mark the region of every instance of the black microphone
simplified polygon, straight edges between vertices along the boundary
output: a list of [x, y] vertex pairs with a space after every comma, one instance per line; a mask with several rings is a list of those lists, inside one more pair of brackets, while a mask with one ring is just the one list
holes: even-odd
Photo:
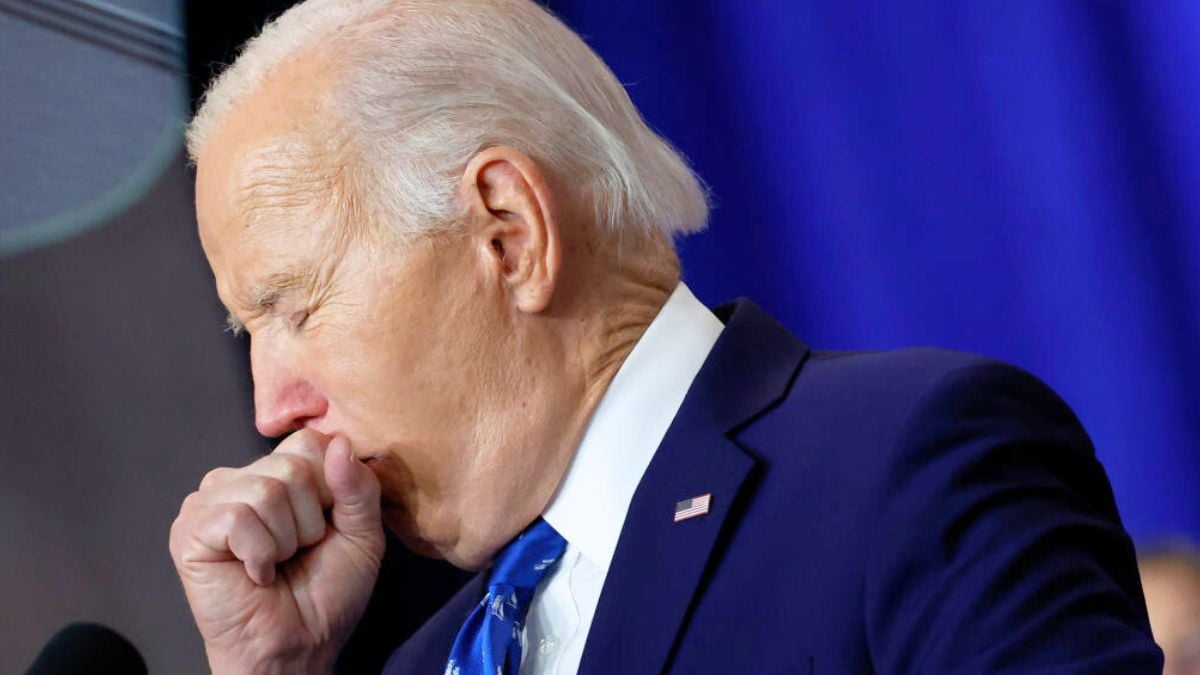
[[40, 652], [26, 675], [147, 675], [146, 665], [138, 651], [131, 642], [115, 631], [102, 625], [91, 623], [73, 623], [57, 632]]

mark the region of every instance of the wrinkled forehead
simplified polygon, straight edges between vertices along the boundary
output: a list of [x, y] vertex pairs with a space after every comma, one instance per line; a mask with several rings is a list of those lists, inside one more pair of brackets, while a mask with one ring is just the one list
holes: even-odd
[[273, 287], [280, 274], [308, 278], [313, 270], [341, 254], [342, 231], [329, 204], [328, 183], [313, 165], [312, 150], [303, 138], [286, 133], [234, 142], [224, 138], [214, 138], [197, 163], [197, 213], [201, 242], [213, 274], [219, 296], [231, 311], [259, 306], [259, 289]]
[[331, 217], [329, 185], [306, 143], [292, 134], [272, 137], [226, 149], [215, 140], [201, 157], [197, 165], [196, 206], [201, 239], [207, 251], [245, 240], [269, 235], [298, 236], [327, 226]]
[[324, 112], [323, 102], [337, 76], [328, 56], [320, 50], [285, 64], [268, 74], [255, 90], [221, 117], [197, 156], [197, 213], [202, 229], [211, 229], [233, 220], [244, 226], [290, 222], [296, 216], [305, 219], [310, 215], [302, 212], [324, 207], [331, 181], [340, 160], [332, 152], [341, 145], [335, 119]]
[[309, 134], [295, 132], [268, 138], [246, 149], [239, 157], [231, 174], [231, 205], [236, 216], [251, 230], [268, 226], [290, 228], [312, 226], [331, 205], [334, 169], [330, 168], [333, 158], [323, 157], [322, 151], [311, 142]]

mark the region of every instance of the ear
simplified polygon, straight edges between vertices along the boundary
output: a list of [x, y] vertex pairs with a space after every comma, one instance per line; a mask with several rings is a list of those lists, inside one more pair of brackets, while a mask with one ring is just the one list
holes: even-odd
[[469, 222], [473, 223], [471, 241], [489, 271], [507, 290], [517, 308], [531, 314], [541, 312], [549, 305], [557, 283], [561, 259], [561, 241], [551, 187], [534, 161], [526, 155], [510, 147], [500, 146], [485, 149], [471, 159], [463, 175], [462, 188]]

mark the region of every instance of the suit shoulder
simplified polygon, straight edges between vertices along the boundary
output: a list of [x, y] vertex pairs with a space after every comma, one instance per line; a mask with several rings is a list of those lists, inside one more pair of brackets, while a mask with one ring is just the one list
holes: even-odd
[[813, 351], [796, 381], [800, 394], [809, 388], [814, 395], [840, 389], [853, 391], [856, 398], [868, 400], [877, 405], [881, 403], [909, 404], [915, 409], [931, 399], [949, 399], [940, 403], [946, 404], [959, 400], [983, 397], [1003, 391], [1065, 408], [1061, 398], [1039, 378], [1018, 367], [993, 358], [971, 353], [927, 347], [913, 347], [887, 351]]
[[826, 371], [840, 377], [856, 377], [892, 380], [896, 378], [913, 385], [935, 382], [948, 373], [985, 364], [1003, 366], [1008, 365], [989, 357], [971, 353], [931, 347], [907, 347], [898, 349], [882, 351], [818, 350], [811, 352], [805, 368], [811, 372]]
[[833, 402], [840, 402], [855, 410], [868, 405], [877, 411], [895, 409], [899, 413], [933, 391], [959, 378], [971, 379], [975, 373], [994, 371], [1007, 373], [1013, 377], [1033, 377], [1017, 368], [991, 358], [969, 353], [928, 347], [914, 347], [885, 351], [850, 351], [812, 350], [788, 393], [788, 398], [797, 398], [809, 403], [814, 399], [827, 399]]
[[952, 419], [1003, 419], [1013, 424], [1027, 424], [1031, 417], [1054, 422], [1055, 426], [1078, 429], [1079, 423], [1065, 403], [1042, 380], [1015, 366], [981, 355], [933, 348], [907, 348], [889, 351], [860, 352], [815, 350], [810, 353], [785, 396], [773, 410], [747, 429], [746, 440], [764, 449], [773, 444], [788, 446], [793, 441], [839, 448], [835, 456], [850, 463], [885, 460], [908, 437], [936, 432]]

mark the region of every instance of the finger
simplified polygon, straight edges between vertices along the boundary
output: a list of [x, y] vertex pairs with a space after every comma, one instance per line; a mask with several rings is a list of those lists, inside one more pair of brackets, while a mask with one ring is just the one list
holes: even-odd
[[276, 553], [279, 557], [274, 562], [279, 562], [289, 558], [299, 549], [296, 521], [287, 486], [281, 481], [273, 477], [244, 472], [222, 485], [208, 492], [205, 496], [209, 503], [216, 505], [233, 505], [240, 504], [249, 507], [268, 530], [275, 542]]
[[199, 490], [210, 490], [215, 488], [227, 481], [231, 477], [236, 475], [238, 470], [228, 467], [217, 467], [205, 474], [199, 486]]
[[[322, 502], [321, 487], [325, 484], [322, 464], [314, 464], [311, 458], [287, 452], [279, 451], [253, 464], [252, 470], [255, 474], [277, 480], [285, 486], [290, 503], [298, 545], [303, 547], [317, 543], [324, 537], [327, 524], [323, 510], [327, 504]], [[333, 505], [330, 497], [327, 505]]]
[[243, 503], [194, 504], [186, 508], [173, 528], [172, 549], [181, 570], [193, 563], [241, 561], [248, 575], [255, 584], [268, 585], [273, 582], [275, 561], [278, 551], [274, 537], [252, 508]]
[[276, 539], [254, 510], [243, 504], [230, 504], [226, 510], [226, 547], [236, 559], [242, 561], [248, 577], [258, 586], [269, 586], [274, 582], [276, 565], [279, 558], [279, 550], [276, 544]]
[[310, 429], [302, 429], [289, 436], [276, 447], [271, 456], [282, 454], [301, 458], [310, 464], [313, 470], [312, 475], [317, 479], [320, 501], [323, 507], [328, 508], [333, 502], [331, 494], [324, 478], [324, 456], [331, 438]]
[[336, 531], [357, 543], [361, 549], [372, 556], [374, 564], [378, 564], [382, 557], [384, 542], [382, 527], [379, 482], [370, 468], [353, 457], [349, 443], [345, 438], [335, 437], [328, 446], [325, 457], [325, 477], [334, 499], [331, 515], [331, 525]]
[[184, 499], [180, 511], [171, 527], [169, 542], [170, 553], [177, 566], [193, 562], [219, 562], [233, 559], [232, 554], [228, 551], [226, 531], [216, 527], [212, 515], [213, 511], [205, 493], [193, 492]]

